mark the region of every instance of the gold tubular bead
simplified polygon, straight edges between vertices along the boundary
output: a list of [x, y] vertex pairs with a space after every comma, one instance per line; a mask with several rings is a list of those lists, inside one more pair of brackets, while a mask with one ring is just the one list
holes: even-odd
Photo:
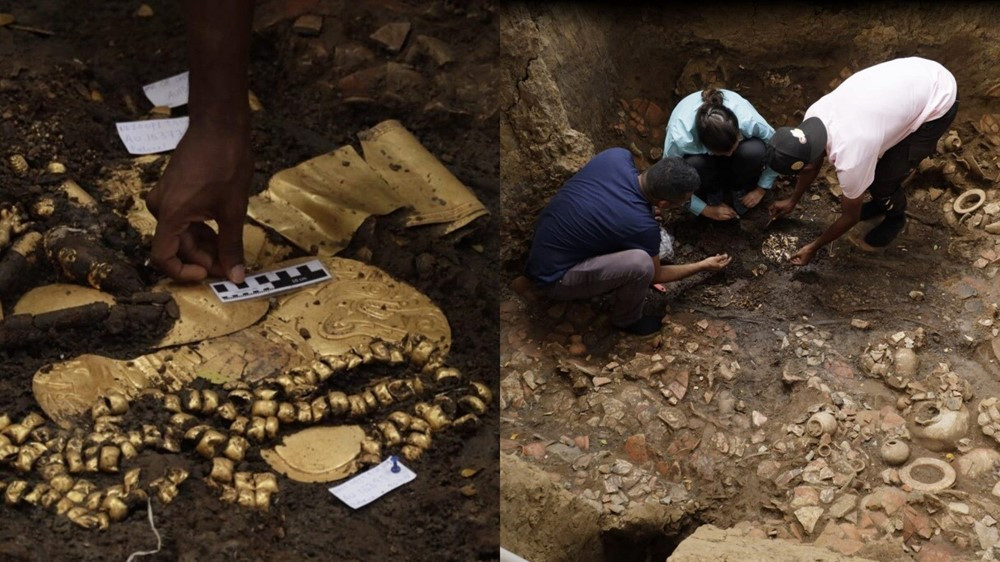
[[222, 454], [227, 458], [235, 462], [239, 462], [243, 460], [248, 447], [248, 443], [246, 439], [238, 435], [232, 435], [229, 439], [223, 449]]
[[238, 412], [235, 405], [231, 402], [226, 402], [218, 407], [216, 414], [222, 419], [228, 421], [234, 420], [238, 416]]
[[408, 413], [401, 411], [395, 411], [388, 415], [388, 420], [392, 422], [400, 431], [404, 431], [410, 426], [412, 418]]
[[188, 391], [184, 405], [186, 411], [191, 412], [200, 413], [202, 410], [202, 397], [200, 391], [192, 389]]
[[354, 418], [366, 416], [368, 414], [367, 407], [365, 400], [359, 395], [348, 395], [348, 399], [350, 406], [350, 417]]
[[251, 425], [251, 419], [244, 416], [239, 416], [234, 419], [229, 428], [230, 432], [236, 434], [241, 434], [248, 433], [248, 429]]
[[277, 434], [280, 427], [280, 423], [278, 419], [274, 416], [270, 416], [265, 419], [264, 430], [267, 438], [274, 438]]
[[121, 455], [121, 449], [114, 445], [105, 445], [100, 448], [98, 466], [100, 471], [104, 472], [115, 473], [119, 472], [119, 466], [118, 466]]
[[201, 412], [204, 414], [210, 414], [215, 412], [219, 406], [219, 394], [211, 389], [201, 391], [202, 397], [202, 405]]
[[283, 402], [279, 404], [276, 416], [281, 423], [292, 423], [297, 419], [295, 407], [294, 405], [288, 402]]
[[491, 404], [493, 399], [493, 393], [487, 385], [477, 381], [471, 381], [470, 386], [474, 394], [487, 405]]
[[486, 404], [477, 396], [465, 395], [458, 400], [458, 404], [464, 412], [472, 413], [478, 416], [484, 415], [487, 410]]
[[222, 484], [227, 484], [231, 482], [233, 477], [234, 465], [233, 461], [231, 459], [223, 457], [216, 457], [212, 459], [213, 464], [210, 474], [210, 478], [215, 481]]
[[296, 419], [299, 424], [310, 424], [312, 421], [312, 411], [311, 406], [308, 402], [302, 401], [296, 401], [294, 405], [296, 410]]
[[251, 409], [251, 415], [257, 417], [263, 417], [274, 416], [278, 410], [278, 403], [273, 400], [265, 399], [267, 400], [258, 400], [253, 403]]
[[213, 429], [210, 429], [205, 431], [200, 441], [196, 447], [196, 451], [204, 457], [207, 458], [211, 458], [215, 456], [216, 452], [216, 447], [226, 441], [226, 435]]
[[338, 391], [334, 391], [327, 394], [327, 401], [330, 407], [330, 413], [334, 416], [341, 416], [347, 413], [350, 409], [350, 403], [348, 397], [345, 393]]

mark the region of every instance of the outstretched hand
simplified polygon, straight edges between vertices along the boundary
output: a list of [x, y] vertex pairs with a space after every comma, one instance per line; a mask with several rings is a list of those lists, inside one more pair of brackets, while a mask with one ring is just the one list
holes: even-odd
[[703, 209], [702, 214], [714, 220], [723, 221], [738, 218], [736, 211], [731, 207], [725, 204], [719, 204], [721, 205], [708, 206]]
[[[225, 277], [234, 282], [242, 282], [245, 277], [242, 236], [253, 169], [248, 134], [223, 130], [199, 130], [191, 126], [178, 146], [158, 184], [147, 196], [147, 206], [158, 221], [152, 244], [151, 258], [153, 265], [175, 280], [184, 281], [199, 281], [209, 276]], [[218, 235], [205, 223], [214, 219], [218, 225]]]
[[790, 213], [795, 208], [796, 204], [795, 200], [788, 198], [790, 199], [784, 199], [774, 202], [769, 208], [770, 215], [772, 220], [782, 217]]
[[797, 266], [803, 266], [809, 264], [815, 256], [817, 249], [810, 244], [802, 247], [794, 255], [789, 258], [789, 262]]
[[765, 194], [765, 190], [760, 187], [756, 187], [756, 188], [746, 193], [740, 200], [741, 204], [748, 208], [753, 208], [761, 201]]
[[727, 254], [724, 253], [709, 257], [701, 261], [702, 269], [705, 271], [717, 271], [722, 269], [728, 265], [731, 261], [731, 257]]

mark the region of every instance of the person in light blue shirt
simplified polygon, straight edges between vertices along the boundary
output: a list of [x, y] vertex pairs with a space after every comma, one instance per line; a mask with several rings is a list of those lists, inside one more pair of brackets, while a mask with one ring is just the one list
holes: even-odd
[[[767, 190], [771, 189], [778, 174], [765, 166], [766, 146], [775, 131], [746, 99], [731, 90], [709, 88], [689, 95], [680, 101], [674, 109], [667, 124], [663, 157], [681, 156], [697, 170], [701, 179], [700, 187], [691, 200], [689, 208], [692, 213], [718, 220], [727, 220], [736, 218], [759, 203]], [[732, 206], [724, 202], [731, 196]]]

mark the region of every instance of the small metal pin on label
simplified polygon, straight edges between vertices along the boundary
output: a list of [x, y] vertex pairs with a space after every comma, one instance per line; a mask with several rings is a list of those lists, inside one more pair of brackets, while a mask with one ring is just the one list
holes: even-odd
[[392, 455], [391, 457], [392, 465], [391, 470], [393, 473], [397, 473], [401, 470], [398, 464], [398, 458], [396, 455]]

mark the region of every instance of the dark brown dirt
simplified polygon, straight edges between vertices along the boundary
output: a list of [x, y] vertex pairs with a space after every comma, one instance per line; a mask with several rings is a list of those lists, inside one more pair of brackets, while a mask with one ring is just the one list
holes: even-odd
[[[492, 3], [385, 1], [363, 3], [277, 0], [259, 5], [253, 42], [251, 88], [266, 108], [254, 114], [253, 137], [257, 160], [253, 191], [260, 191], [275, 172], [355, 140], [357, 132], [388, 118], [399, 119], [499, 217], [497, 120], [494, 81], [498, 31]], [[43, 172], [51, 159], [65, 163], [69, 176], [97, 197], [97, 182], [131, 161], [115, 133], [114, 122], [140, 118], [149, 109], [141, 85], [186, 70], [183, 28], [176, 4], [150, 1], [155, 16], [145, 19], [132, 16], [140, 2], [40, 3], [36, 5], [2, 1], [0, 11], [13, 13], [21, 24], [52, 30], [52, 36], [0, 28], [0, 131], [5, 157], [23, 153], [32, 170], [22, 178], [4, 163], [0, 167], [0, 204], [29, 203], [45, 193], [57, 198], [57, 213], [33, 226], [42, 232], [58, 224], [97, 228], [104, 245], [123, 254], [150, 285], [160, 276], [145, 265], [148, 249], [127, 223], [103, 203], [95, 216], [75, 209], [55, 191], [62, 179]], [[412, 464], [418, 480], [355, 512], [328, 494], [325, 486], [298, 484], [282, 479], [279, 497], [268, 513], [259, 513], [221, 503], [199, 478], [205, 467], [194, 455], [141, 454], [137, 464], [155, 471], [176, 463], [193, 472], [176, 501], [164, 507], [153, 501], [156, 524], [165, 541], [157, 560], [237, 559], [241, 560], [374, 559], [462, 560], [495, 558], [498, 550], [498, 420], [494, 408], [471, 439], [444, 434], [425, 457]], [[455, 336], [449, 362], [496, 388], [498, 383], [497, 218], [481, 220], [463, 235], [440, 239], [429, 229], [404, 229], [399, 216], [370, 219], [343, 256], [365, 260], [427, 293], [446, 313]], [[0, 514], [0, 558], [7, 560], [124, 560], [131, 552], [156, 546], [143, 509], [104, 532], [82, 530], [40, 508], [4, 508]], [[108, 338], [54, 338], [47, 344], [0, 353], [0, 410], [16, 416], [32, 408], [31, 375], [41, 366], [84, 351], [122, 358], [141, 355], [157, 330]], [[421, 78], [401, 87], [369, 83], [370, 94], [345, 101], [337, 82], [355, 70], [404, 59], [408, 50], [392, 56], [367, 37], [380, 26], [395, 20], [413, 23], [408, 47], [418, 33], [436, 37], [450, 47], [456, 60], [440, 68], [425, 56], [410, 60]], [[58, 279], [56, 272], [44, 265], [26, 273], [22, 283], [0, 297], [6, 314], [23, 291]], [[292, 32], [292, 17], [305, 11], [326, 16], [321, 36], [307, 39]], [[334, 66], [334, 47], [353, 42], [371, 49], [373, 59], [346, 66]], [[155, 184], [159, 166], [148, 166], [143, 176], [147, 188]], [[458, 475], [466, 466], [483, 469], [470, 480]], [[104, 100], [95, 103], [82, 93], [96, 89]], [[459, 489], [473, 483], [477, 494], [466, 498]], [[264, 20], [284, 10], [284, 19], [268, 26]], [[264, 469], [262, 461], [251, 459], [249, 470]]]

